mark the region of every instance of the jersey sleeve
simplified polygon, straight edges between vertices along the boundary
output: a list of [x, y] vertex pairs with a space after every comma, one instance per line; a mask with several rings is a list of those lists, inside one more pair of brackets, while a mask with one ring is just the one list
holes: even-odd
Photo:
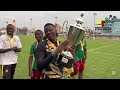
[[17, 48], [22, 48], [22, 45], [19, 37], [17, 37]]
[[34, 54], [34, 45], [31, 45], [30, 51], [30, 55]]
[[1, 38], [0, 41], [0, 48], [1, 50], [3, 45], [2, 44]]
[[0, 49], [4, 48], [3, 47], [2, 38], [0, 36]]

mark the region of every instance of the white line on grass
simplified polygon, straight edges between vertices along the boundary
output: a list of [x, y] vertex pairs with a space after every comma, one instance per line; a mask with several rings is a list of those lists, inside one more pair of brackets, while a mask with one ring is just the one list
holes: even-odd
[[116, 56], [120, 57], [120, 55], [116, 55], [108, 53], [98, 52], [94, 52], [90, 51], [93, 53], [98, 53], [108, 55], [112, 56]]
[[96, 48], [88, 50], [88, 52], [98, 49], [99, 49], [110, 46], [117, 44], [116, 42], [115, 44], [111, 44], [109, 45], [103, 46]]

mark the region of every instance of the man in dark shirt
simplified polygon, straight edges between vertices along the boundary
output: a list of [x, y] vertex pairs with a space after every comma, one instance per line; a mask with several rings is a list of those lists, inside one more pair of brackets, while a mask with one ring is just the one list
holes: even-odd
[[61, 79], [63, 76], [63, 66], [60, 65], [56, 62], [61, 59], [62, 59], [61, 51], [62, 52], [64, 50], [66, 50], [68, 45], [69, 45], [70, 41], [67, 40], [61, 43], [60, 42], [57, 38], [56, 35], [56, 30], [54, 25], [50, 23], [46, 23], [48, 24], [45, 24], [44, 29], [45, 35], [47, 39], [42, 42], [39, 43], [36, 52], [37, 50], [37, 58], [36, 58], [38, 70], [43, 71], [43, 75], [44, 77], [42, 78], [47, 79]]

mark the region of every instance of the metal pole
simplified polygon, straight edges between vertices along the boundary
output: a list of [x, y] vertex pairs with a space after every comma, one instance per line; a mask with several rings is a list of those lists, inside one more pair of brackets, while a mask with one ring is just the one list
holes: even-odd
[[55, 20], [56, 30], [56, 36], [58, 36], [59, 30], [57, 22], [57, 16], [55, 16]]
[[32, 30], [32, 18], [30, 19], [31, 25], [31, 32]]
[[31, 20], [31, 31], [32, 29], [32, 18]]
[[94, 28], [93, 39], [96, 39], [96, 34], [95, 23], [95, 16], [98, 14], [94, 13], [93, 12], [94, 20]]
[[55, 16], [55, 24], [57, 24], [57, 16]]
[[93, 33], [93, 39], [95, 39], [95, 34], [94, 36], [95, 32], [95, 15], [93, 13], [94, 17], [94, 26], [93, 30], [94, 28]]

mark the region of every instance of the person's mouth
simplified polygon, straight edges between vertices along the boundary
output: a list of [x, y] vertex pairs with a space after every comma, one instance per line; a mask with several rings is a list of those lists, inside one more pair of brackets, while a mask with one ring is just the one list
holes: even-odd
[[48, 37], [50, 38], [54, 35], [51, 34], [49, 34]]
[[8, 32], [8, 34], [12, 34], [12, 32]]

